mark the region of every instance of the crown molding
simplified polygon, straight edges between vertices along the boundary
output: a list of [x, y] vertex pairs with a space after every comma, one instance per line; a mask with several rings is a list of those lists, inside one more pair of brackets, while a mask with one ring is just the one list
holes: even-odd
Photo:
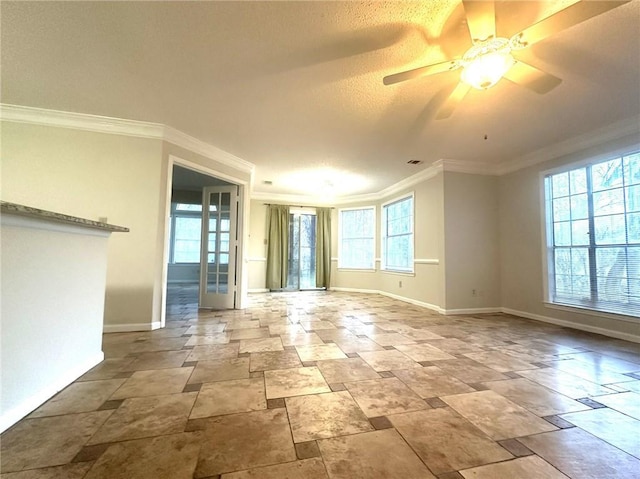
[[415, 174], [408, 177], [384, 189], [378, 193], [380, 199], [384, 199], [402, 192], [407, 189], [412, 187], [419, 183], [433, 178], [443, 171], [442, 167], [435, 163]]
[[496, 176], [499, 175], [498, 165], [492, 163], [447, 159], [442, 159], [433, 163], [433, 165], [439, 168], [443, 171], [461, 173], [480, 175]]
[[166, 141], [189, 150], [193, 152], [214, 160], [238, 170], [248, 173], [253, 173], [255, 169], [255, 165], [232, 154], [171, 127], [164, 125], [164, 134], [163, 139]]
[[81, 113], [70, 112], [7, 104], [0, 104], [0, 119], [6, 121], [64, 128], [86, 131], [160, 140], [171, 143], [243, 172], [252, 173], [255, 169], [255, 165], [216, 147], [169, 126], [163, 124], [124, 119]]
[[80, 113], [62, 111], [8, 104], [0, 104], [0, 120], [14, 122], [74, 129], [95, 132], [156, 139], [162, 139], [164, 126], [162, 124]]
[[522, 156], [514, 160], [503, 162], [497, 165], [497, 175], [503, 175], [515, 172], [522, 169], [552, 160], [611, 141], [619, 139], [629, 135], [640, 135], [640, 115], [615, 122], [597, 130], [582, 134], [540, 149]]
[[353, 195], [348, 196], [344, 196], [337, 198], [334, 203], [337, 206], [347, 205], [351, 204], [360, 203], [372, 203], [381, 200], [382, 196], [378, 193], [369, 193], [365, 194]]

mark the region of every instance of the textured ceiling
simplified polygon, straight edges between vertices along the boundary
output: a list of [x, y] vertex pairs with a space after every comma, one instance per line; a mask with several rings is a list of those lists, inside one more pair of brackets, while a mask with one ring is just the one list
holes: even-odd
[[[503, 165], [546, 146], [640, 114], [640, 0], [636, 0], [559, 33], [519, 53], [521, 59], [562, 79], [562, 85], [542, 96], [504, 80], [488, 91], [471, 91], [450, 119], [436, 121], [435, 112], [458, 82], [459, 72], [451, 72], [384, 87], [383, 76], [459, 56], [471, 45], [462, 6], [458, 0], [412, 2], [1, 2], [2, 103], [7, 103], [163, 123], [216, 146], [256, 165], [254, 190], [259, 193], [312, 194], [319, 191], [353, 195], [379, 191], [442, 159]], [[508, 37], [572, 1], [534, 2], [497, 2], [496, 11], [498, 34]], [[405, 164], [412, 159], [424, 161], [418, 167]]]

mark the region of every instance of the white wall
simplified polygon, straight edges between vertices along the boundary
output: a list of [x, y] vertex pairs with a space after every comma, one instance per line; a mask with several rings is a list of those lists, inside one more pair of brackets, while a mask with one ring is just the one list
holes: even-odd
[[595, 147], [585, 149], [500, 177], [499, 181], [500, 205], [500, 238], [501, 290], [502, 306], [509, 311], [527, 317], [550, 321], [596, 332], [611, 334], [624, 338], [633, 339], [628, 335], [634, 335], [637, 341], [640, 337], [640, 323], [637, 319], [630, 322], [622, 319], [608, 318], [601, 314], [586, 314], [578, 310], [566, 311], [548, 307], [544, 302], [543, 273], [543, 209], [541, 185], [541, 173], [549, 169], [579, 161], [601, 157], [605, 158], [637, 148], [639, 137], [635, 134], [611, 141], [606, 141]]
[[[0, 431], [7, 428], [103, 359], [101, 347], [107, 263], [107, 233], [78, 227], [56, 224], [3, 214], [0, 232], [1, 268], [0, 294], [2, 298], [0, 320], [1, 337], [0, 412]], [[124, 236], [129, 233], [115, 233], [112, 237]]]

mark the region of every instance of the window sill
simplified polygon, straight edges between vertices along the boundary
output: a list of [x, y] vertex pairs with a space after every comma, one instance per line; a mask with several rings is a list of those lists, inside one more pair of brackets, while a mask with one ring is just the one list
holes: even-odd
[[608, 312], [593, 309], [576, 305], [571, 305], [559, 303], [554, 303], [546, 301], [544, 303], [545, 307], [552, 309], [574, 313], [581, 314], [614, 320], [635, 323], [640, 323], [640, 318], [634, 316]]

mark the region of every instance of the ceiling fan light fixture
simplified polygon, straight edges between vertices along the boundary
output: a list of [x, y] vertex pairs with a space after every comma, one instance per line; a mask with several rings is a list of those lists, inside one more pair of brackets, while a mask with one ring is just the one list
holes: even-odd
[[467, 51], [460, 62], [463, 69], [461, 76], [461, 80], [476, 89], [483, 90], [490, 88], [498, 82], [511, 67], [515, 62], [511, 52], [512, 48], [509, 40], [504, 38], [492, 38], [476, 44]]

